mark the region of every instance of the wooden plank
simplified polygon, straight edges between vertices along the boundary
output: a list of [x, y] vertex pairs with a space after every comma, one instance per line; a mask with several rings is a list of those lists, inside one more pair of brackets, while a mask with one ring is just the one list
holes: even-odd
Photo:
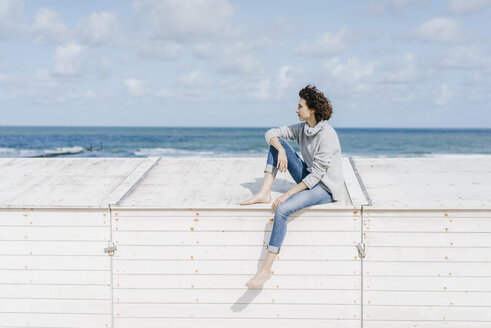
[[484, 217], [478, 218], [421, 218], [419, 217], [410, 219], [406, 218], [379, 218], [365, 219], [363, 223], [364, 229], [365, 231], [374, 232], [405, 232], [409, 233], [418, 232], [448, 232], [485, 233], [483, 232], [491, 233], [491, 216], [488, 218]]
[[491, 292], [485, 292], [481, 291], [477, 292], [463, 291], [399, 291], [395, 290], [385, 291], [371, 291], [369, 290], [364, 292], [364, 299], [363, 301], [365, 305], [375, 305], [379, 306], [383, 305], [392, 306], [412, 306], [424, 303], [426, 306], [456, 306], [454, 307], [464, 306], [491, 307]]
[[148, 157], [146, 158], [140, 159], [141, 161], [137, 167], [129, 174], [124, 178], [122, 182], [103, 199], [100, 203], [101, 205], [112, 204], [116, 204], [123, 200], [138, 184], [146, 175], [160, 159], [160, 157]]
[[18, 269], [41, 270], [98, 270], [96, 271], [105, 270], [110, 270], [110, 259], [102, 256], [65, 256], [61, 260], [59, 256], [29, 256], [7, 255], [0, 255], [0, 270], [7, 269]]
[[404, 218], [408, 219], [421, 218], [444, 218], [448, 219], [457, 218], [467, 218], [471, 219], [478, 218], [489, 218], [490, 217], [491, 210], [482, 208], [480, 209], [469, 208], [453, 209], [446, 209], [440, 208], [436, 209], [416, 208], [392, 209], [376, 209], [370, 206], [368, 206], [363, 209], [364, 218], [370, 219], [381, 218], [395, 218], [400, 219]]
[[269, 289], [264, 289], [259, 292], [256, 290], [246, 291], [242, 288], [230, 289], [199, 289], [195, 288], [189, 289], [159, 289], [155, 288], [145, 289], [134, 289], [114, 288], [114, 299], [115, 303], [168, 303], [211, 304], [220, 303], [233, 304], [237, 303], [248, 304], [292, 304], [328, 304], [347, 305], [360, 304], [360, 290], [319, 290], [311, 289], [307, 290]]
[[299, 318], [311, 319], [313, 318], [326, 319], [355, 319], [359, 318], [359, 305], [325, 305], [307, 304], [303, 305], [263, 304], [250, 304], [246, 306], [236, 305], [237, 309], [236, 311], [228, 304], [195, 304], [191, 305], [187, 304], [114, 304], [114, 312], [116, 317], [141, 317], [145, 318], [158, 317], [190, 318], [188, 317], [213, 318], [219, 317], [224, 318]]
[[34, 327], [71, 328], [85, 328], [89, 327], [98, 328], [107, 328], [111, 326], [112, 319], [110, 314], [70, 314], [48, 313], [0, 313], [0, 322], [5, 327]]
[[99, 210], [95, 211], [79, 210], [71, 210], [67, 209], [59, 210], [43, 210], [39, 209], [19, 210], [12, 210], [14, 209], [0, 211], [0, 226], [13, 226], [47, 226], [51, 227], [55, 226], [60, 227], [80, 227], [84, 226], [101, 227], [109, 227], [109, 217], [107, 212]]
[[[225, 262], [222, 260], [215, 260], [201, 261], [197, 260], [189, 261], [181, 261], [128, 260], [114, 259], [113, 264], [113, 269], [115, 273], [137, 274], [240, 274], [255, 274], [265, 261], [247, 261], [229, 260]], [[329, 260], [313, 261], [277, 260], [274, 264], [273, 269], [276, 274], [300, 274], [304, 273], [321, 274], [360, 274], [360, 263], [355, 261], [333, 261]]]
[[345, 186], [350, 199], [353, 205], [358, 206], [364, 205], [368, 205], [368, 201], [365, 196], [365, 195], [356, 175], [353, 167], [350, 162], [349, 158], [342, 158], [342, 168], [345, 182]]
[[[114, 259], [135, 259], [148, 260], [152, 259], [171, 260], [245, 260], [264, 260], [266, 253], [266, 246], [237, 246], [231, 245], [201, 246], [197, 245], [193, 246], [130, 246], [118, 245], [118, 250], [115, 252]], [[281, 249], [277, 259], [310, 260], [340, 260], [355, 261], [359, 260], [357, 251], [355, 246], [284, 246]]]
[[[121, 245], [142, 245], [146, 246], [155, 245], [215, 245], [219, 244], [224, 245], [242, 245], [246, 246], [257, 245], [266, 245], [269, 243], [271, 232], [240, 231], [194, 231], [194, 227], [190, 227], [188, 231], [113, 231], [113, 240], [118, 242]], [[356, 245], [359, 241], [360, 232], [328, 232], [306, 231], [288, 231], [282, 244], [291, 246], [296, 245], [333, 245], [337, 246], [344, 245]]]
[[27, 240], [25, 241], [0, 241], [0, 255], [25, 255], [62, 256], [109, 256], [104, 253], [104, 248], [108, 246], [107, 242], [99, 241], [33, 241]]
[[491, 262], [491, 253], [488, 248], [478, 247], [455, 247], [450, 245], [445, 247], [417, 247], [379, 246], [371, 246], [366, 249], [366, 256], [363, 263], [370, 263], [371, 261], [398, 262], [423, 262], [427, 261], [448, 262], [466, 262], [461, 264], [466, 266], [466, 263], [479, 262]]
[[392, 276], [378, 277], [364, 276], [364, 289], [369, 290], [384, 290], [427, 291], [457, 291], [480, 292], [487, 292], [491, 291], [491, 277], [423, 277], [412, 277], [402, 276], [404, 277]]
[[434, 233], [430, 232], [426, 233], [422, 232], [391, 232], [387, 233], [379, 232], [363, 232], [364, 238], [367, 247], [376, 246], [410, 246], [443, 247], [447, 246], [460, 247], [491, 247], [491, 233], [483, 232], [458, 232], [454, 233], [446, 232]]
[[425, 276], [432, 277], [439, 276], [466, 277], [487, 276], [491, 277], [491, 262], [468, 262], [464, 264], [460, 262], [395, 262], [385, 261], [383, 262], [365, 262], [363, 270], [365, 275], [382, 277], [387, 276]]
[[[271, 319], [263, 318], [259, 319], [243, 318], [201, 318], [115, 318], [115, 326], [121, 328], [132, 328], [136, 327], [155, 328], [167, 327], [178, 328], [193, 328], [198, 326], [202, 328], [231, 327], [238, 328], [248, 328], [252, 327], [261, 328], [296, 328], [304, 326], [311, 328], [360, 328], [360, 319], [287, 319], [277, 318]], [[468, 327], [471, 328], [484, 328], [483, 327]]]
[[[236, 274], [232, 275], [228, 274], [216, 275], [187, 275], [183, 274], [175, 275], [155, 275], [143, 274], [139, 275], [115, 274], [113, 279], [115, 288], [215, 288], [246, 288], [245, 284], [252, 276], [249, 274]], [[360, 286], [360, 279], [359, 275], [309, 275], [305, 274], [301, 275], [275, 275], [264, 284], [264, 288], [311, 289], [358, 289]]]
[[0, 164], [0, 203], [0, 207], [25, 207], [48, 206], [54, 207], [61, 206], [89, 206], [105, 208], [100, 204], [107, 195], [117, 188], [131, 172], [148, 159], [128, 158], [18, 158], [8, 165]]
[[[192, 226], [194, 231], [272, 231], [274, 216], [269, 217], [247, 217], [241, 216], [233, 217], [228, 217], [125, 217], [118, 217], [113, 220], [113, 229], [121, 231], [147, 231], [170, 230], [174, 231], [178, 230], [189, 231]], [[294, 217], [290, 216], [288, 219], [288, 231], [356, 231], [359, 233], [361, 217], [347, 218], [330, 217], [325, 219], [316, 217]]]
[[390, 312], [387, 306], [377, 306], [369, 305], [364, 307], [364, 321], [370, 318], [370, 320], [389, 320], [393, 321], [398, 320], [409, 320], [440, 321], [441, 325], [448, 321], [457, 321], [464, 325], [461, 327], [468, 327], [464, 324], [467, 320], [472, 321], [478, 321], [491, 323], [491, 311], [486, 307], [467, 307], [463, 306], [455, 307], [445, 306], [439, 307], [427, 306], [423, 304], [419, 306], [390, 306]]
[[68, 284], [79, 285], [83, 284], [110, 285], [110, 271], [72, 270], [65, 270], [67, 271], [59, 270], [2, 270], [1, 275], [3, 284], [25, 284], [29, 283], [34, 284]]
[[57, 313], [64, 314], [62, 313], [71, 314], [111, 314], [111, 300], [86, 300], [88, 299], [81, 300], [65, 299], [61, 300], [55, 299], [30, 299], [0, 298], [0, 306], [1, 312], [16, 313]]
[[427, 328], [439, 328], [443, 327], [450, 328], [489, 328], [489, 322], [485, 321], [480, 322], [476, 321], [464, 320], [451, 321], [445, 320], [437, 320], [433, 321], [425, 320], [399, 320], [395, 321], [391, 320], [386, 321], [374, 320], [370, 320], [364, 320], [363, 328], [394, 328], [395, 326], [398, 328], [412, 328], [416, 327]]
[[[135, 207], [127, 208], [125, 207], [111, 206], [113, 217], [143, 217], [147, 218], [154, 217], [207, 217], [233, 217], [255, 217], [272, 218], [275, 214], [270, 205], [267, 207], [252, 207], [244, 206], [237, 208], [229, 208], [225, 206], [212, 208], [193, 207], [181, 208], [141, 208]], [[360, 217], [360, 211], [356, 209], [341, 209], [337, 208], [321, 209], [313, 207], [308, 207], [293, 213], [290, 217], [298, 216], [299, 217], [318, 217], [328, 219], [332, 217]]]
[[70, 241], [109, 241], [109, 227], [88, 227], [84, 226], [74, 227], [42, 226], [5, 226], [0, 229], [0, 240], [6, 241], [9, 240], [31, 240]]
[[7, 284], [2, 282], [0, 285], [0, 295], [5, 298], [31, 298], [36, 299], [40, 298], [47, 299], [98, 299], [109, 300], [111, 296], [111, 289], [107, 284], [103, 285], [67, 285], [53, 284], [37, 285], [29, 283], [23, 284]]

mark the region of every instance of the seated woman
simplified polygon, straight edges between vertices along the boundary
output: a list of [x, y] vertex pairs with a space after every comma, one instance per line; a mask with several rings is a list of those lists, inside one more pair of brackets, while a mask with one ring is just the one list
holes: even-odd
[[[274, 223], [269, 243], [267, 257], [262, 267], [257, 274], [246, 283], [247, 288], [257, 288], [270, 278], [272, 265], [279, 251], [285, 236], [287, 227], [287, 219], [289, 215], [305, 207], [341, 200], [344, 195], [344, 180], [341, 161], [341, 149], [337, 134], [333, 128], [328, 123], [333, 111], [330, 101], [316, 87], [308, 85], [299, 92], [300, 100], [296, 111], [300, 121], [306, 122], [271, 129], [266, 132], [265, 137], [270, 146], [265, 169], [265, 174], [261, 190], [250, 199], [241, 203], [241, 205], [248, 205], [256, 203], [269, 203], [271, 199], [270, 192], [278, 170], [283, 173], [288, 170], [297, 185], [279, 197], [273, 202], [272, 207], [275, 212]], [[299, 156], [286, 140], [296, 141], [299, 146], [303, 159]]]

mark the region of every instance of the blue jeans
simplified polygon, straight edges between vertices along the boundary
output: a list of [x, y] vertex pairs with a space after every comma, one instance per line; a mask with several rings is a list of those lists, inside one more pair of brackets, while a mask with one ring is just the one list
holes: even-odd
[[[333, 201], [331, 193], [321, 185], [321, 181], [311, 189], [305, 189], [293, 195], [280, 205], [276, 207], [273, 227], [269, 243], [267, 250], [273, 253], [279, 253], [283, 241], [287, 230], [287, 219], [289, 215], [303, 208], [314, 205], [328, 203]], [[308, 175], [307, 166], [287, 141], [282, 138], [278, 138], [280, 142], [285, 150], [288, 162], [287, 168], [290, 174], [297, 184], [301, 182], [304, 177]], [[264, 172], [270, 172], [276, 177], [278, 170], [277, 166], [278, 156], [278, 150], [272, 146], [270, 147], [266, 165]]]

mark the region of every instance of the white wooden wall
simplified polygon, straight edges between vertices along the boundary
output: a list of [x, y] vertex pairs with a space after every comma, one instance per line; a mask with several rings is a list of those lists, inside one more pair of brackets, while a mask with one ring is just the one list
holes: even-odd
[[363, 262], [363, 328], [407, 328], [411, 327], [428, 328], [441, 327], [458, 328], [491, 328], [491, 211], [487, 210], [427, 210], [373, 210], [366, 206], [363, 211], [364, 242], [366, 243], [366, 256]]
[[113, 238], [118, 248], [113, 257], [114, 283], [114, 307], [115, 327], [121, 328], [136, 327], [260, 327], [298, 327], [302, 324], [311, 327], [361, 327], [361, 266], [356, 247], [361, 237], [360, 211], [346, 210], [319, 211], [313, 210], [298, 212], [290, 217], [286, 239], [279, 255], [273, 266], [274, 276], [265, 284], [263, 289], [249, 290], [244, 285], [259, 269], [266, 254], [265, 248], [271, 232], [273, 215], [271, 210], [160, 210], [112, 209]]
[[108, 211], [98, 210], [65, 209], [61, 210], [37, 209], [0, 209], [0, 327], [111, 327], [111, 290], [110, 257], [103, 252], [110, 238], [110, 217]]

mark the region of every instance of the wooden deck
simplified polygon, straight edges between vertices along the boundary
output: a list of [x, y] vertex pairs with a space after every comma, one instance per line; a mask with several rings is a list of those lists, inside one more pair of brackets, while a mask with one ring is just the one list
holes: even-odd
[[[260, 158], [154, 158], [0, 159], [0, 326], [13, 327], [172, 327], [213, 327], [226, 325], [236, 327], [320, 327], [367, 328], [452, 327], [483, 328], [491, 325], [491, 258], [488, 251], [491, 245], [491, 157], [413, 158], [343, 158], [345, 201], [314, 206], [300, 210], [289, 217], [287, 235], [273, 268], [274, 275], [261, 289], [249, 290], [243, 285], [263, 263], [274, 217], [270, 204], [239, 205], [240, 201], [257, 192], [261, 185], [265, 160]], [[294, 180], [286, 173], [278, 173], [272, 192], [273, 199], [294, 186]]]

